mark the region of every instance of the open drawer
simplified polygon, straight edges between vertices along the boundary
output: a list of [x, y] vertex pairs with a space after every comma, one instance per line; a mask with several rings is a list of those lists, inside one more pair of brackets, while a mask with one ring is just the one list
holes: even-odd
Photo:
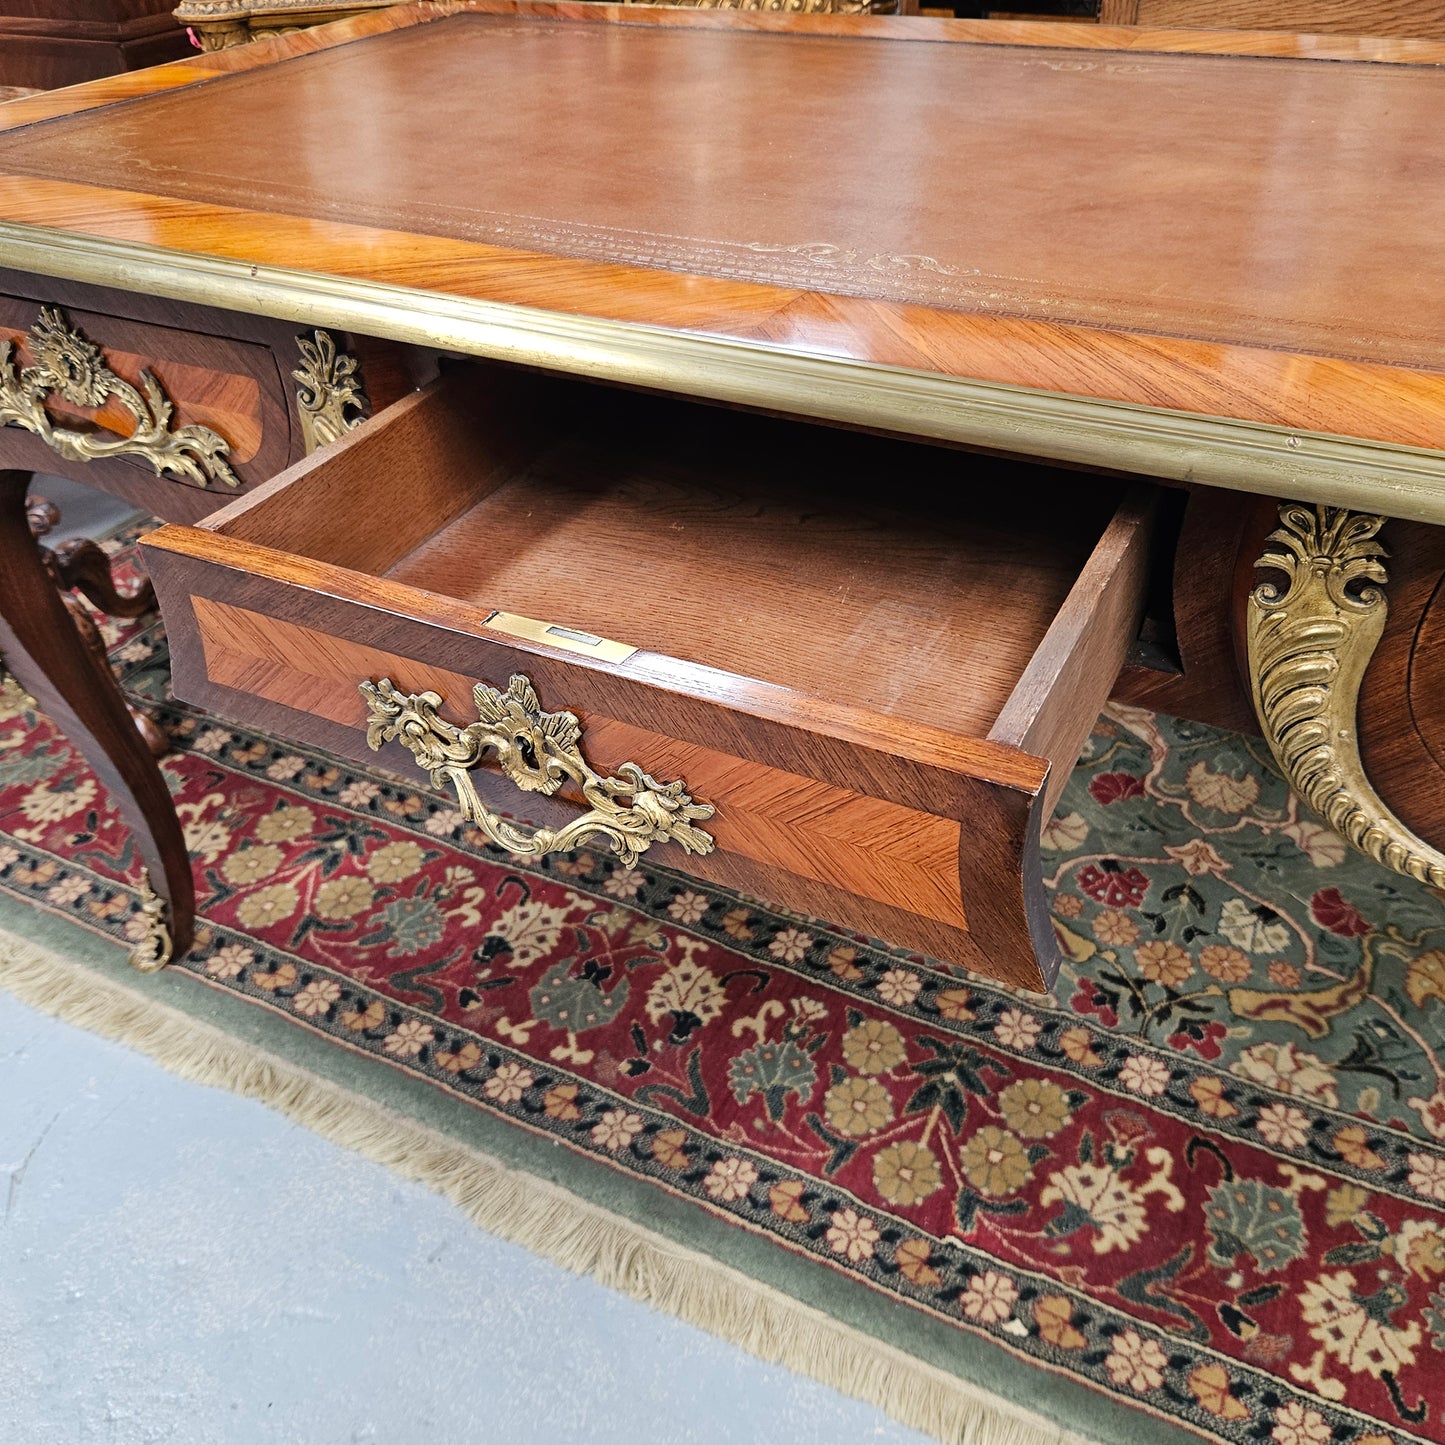
[[[162, 527], [143, 546], [171, 637], [176, 695], [221, 714], [364, 760], [369, 726], [396, 771], [414, 769], [403, 743], [509, 848], [531, 854], [578, 841], [690, 873], [1023, 986], [1046, 985], [1057, 961], [1040, 874], [1038, 836], [1138, 629], [1153, 495], [1141, 485], [638, 394], [491, 365], [473, 365], [405, 399], [196, 527]], [[560, 831], [537, 836], [511, 817]]]

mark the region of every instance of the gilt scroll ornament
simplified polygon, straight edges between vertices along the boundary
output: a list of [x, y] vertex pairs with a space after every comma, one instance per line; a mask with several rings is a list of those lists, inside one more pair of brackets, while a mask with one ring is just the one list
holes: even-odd
[[358, 361], [340, 350], [330, 332], [315, 330], [311, 337], [301, 336], [296, 339], [303, 363], [291, 374], [297, 384], [296, 398], [305, 452], [309, 454], [344, 435], [367, 417], [369, 407], [358, 372]]
[[[824, 14], [867, 14], [873, 7], [870, 0], [661, 0], [666, 4], [679, 8], [717, 9], [726, 10]], [[658, 3], [658, 0], [624, 0], [624, 3]], [[897, 6], [890, 4], [886, 7], [890, 12]]]
[[128, 956], [129, 964], [139, 972], [148, 973], [157, 971], [173, 960], [173, 939], [166, 921], [166, 904], [152, 888], [148, 870], [142, 869], [140, 883], [140, 908], [138, 916], [141, 926], [141, 932]]
[[[137, 457], [148, 463], [157, 474], [205, 487], [215, 480], [233, 487], [240, 485], [228, 462], [229, 443], [209, 428], [194, 424], [172, 429], [173, 406], [150, 370], [142, 370], [137, 388], [110, 371], [99, 349], [68, 323], [58, 308], [46, 306], [24, 340], [33, 363], [21, 368], [10, 341], [0, 341], [0, 426], [13, 425], [32, 432], [65, 459], [86, 462], [115, 457]], [[45, 403], [54, 395], [77, 407], [98, 408], [113, 400], [130, 416], [134, 428], [128, 436], [94, 427], [83, 430], [62, 426], [52, 417]]]
[[[714, 849], [714, 838], [695, 824], [713, 815], [713, 807], [693, 801], [682, 780], [661, 784], [633, 762], [623, 763], [616, 777], [601, 776], [588, 763], [580, 750], [581, 724], [571, 712], [543, 712], [532, 683], [523, 675], [513, 675], [505, 692], [480, 683], [473, 693], [479, 721], [459, 730], [436, 715], [443, 701], [436, 693], [403, 694], [387, 679], [359, 685], [370, 711], [366, 741], [374, 751], [393, 738], [407, 748], [438, 789], [451, 784], [464, 817], [477, 825], [492, 843], [521, 858], [571, 851], [590, 837], [604, 837], [624, 864], [631, 865], [655, 842], [675, 842], [691, 854], [706, 855]], [[591, 808], [559, 829], [524, 827], [488, 809], [478, 795], [469, 772], [493, 752], [503, 773], [522, 790], [552, 796], [568, 781], [577, 785]]]
[[[203, 49], [210, 51], [228, 48], [271, 35], [291, 33], [315, 24], [366, 13], [395, 0], [183, 0], [174, 13], [180, 24], [194, 27]], [[662, 0], [679, 8], [721, 9], [794, 13], [866, 13], [871, 9], [896, 10], [898, 0], [881, 0], [875, 7], [870, 0]], [[453, 0], [443, 0], [434, 7], [443, 12], [463, 8]], [[644, 0], [624, 0], [624, 3], [644, 3]]]
[[1383, 633], [1387, 613], [1385, 547], [1377, 539], [1384, 517], [1322, 506], [1281, 505], [1280, 522], [1256, 568], [1285, 574], [1285, 589], [1262, 580], [1250, 594], [1247, 615], [1248, 656], [1257, 716], [1272, 751], [1295, 793], [1357, 849], [1396, 872], [1445, 889], [1445, 856], [1414, 836], [1375, 792], [1365, 773], [1356, 728], [1357, 703], [1364, 674]]

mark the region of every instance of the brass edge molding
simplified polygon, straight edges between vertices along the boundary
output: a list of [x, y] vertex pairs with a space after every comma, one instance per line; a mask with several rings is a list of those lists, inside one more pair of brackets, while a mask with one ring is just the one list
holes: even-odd
[[757, 342], [556, 312], [376, 282], [275, 267], [0, 221], [0, 262], [9, 267], [173, 299], [630, 384], [1051, 459], [1364, 510], [1437, 524], [1445, 523], [1445, 490], [1438, 485], [1444, 452], [877, 365], [837, 356], [798, 353]]
[[128, 956], [129, 964], [139, 972], [148, 973], [157, 971], [172, 961], [174, 946], [173, 939], [166, 921], [166, 904], [153, 890], [148, 870], [142, 869], [140, 883], [140, 910], [138, 916], [142, 922], [143, 931]]
[[1256, 711], [1267, 742], [1293, 790], [1353, 846], [1382, 865], [1437, 888], [1445, 888], [1445, 856], [1418, 838], [1390, 811], [1366, 777], [1356, 729], [1357, 701], [1365, 672], [1383, 633], [1387, 614], [1385, 548], [1376, 538], [1385, 518], [1341, 509], [1286, 503], [1279, 508], [1280, 527], [1272, 533], [1256, 568], [1285, 574], [1285, 589], [1266, 579], [1249, 595], [1246, 621], [1249, 667]]
[[[12, 341], [0, 341], [0, 426], [14, 426], [31, 432], [60, 456], [73, 461], [87, 462], [114, 457], [137, 457], [149, 463], [156, 474], [206, 487], [213, 479], [234, 487], [240, 483], [227, 461], [228, 443], [211, 429], [196, 424], [172, 429], [173, 405], [150, 370], [141, 371], [138, 389], [119, 377], [105, 363], [102, 351], [68, 323], [58, 307], [41, 305], [38, 318], [22, 340], [33, 361], [21, 368]], [[98, 408], [113, 400], [132, 418], [133, 432], [124, 436], [97, 428], [82, 430], [58, 425], [46, 405], [55, 394], [77, 407]]]
[[[693, 801], [682, 780], [661, 784], [633, 761], [620, 765], [617, 778], [599, 775], [584, 758], [580, 745], [582, 726], [572, 712], [545, 712], [528, 677], [512, 675], [505, 693], [479, 682], [472, 693], [479, 720], [460, 730], [437, 716], [443, 700], [436, 693], [402, 694], [387, 678], [358, 685], [369, 709], [367, 743], [374, 752], [393, 739], [403, 744], [439, 790], [451, 784], [464, 817], [478, 826], [490, 841], [515, 856], [532, 859], [577, 848], [588, 838], [604, 837], [625, 865], [631, 866], [654, 842], [675, 842], [689, 853], [704, 855], [714, 850], [714, 838], [695, 824], [712, 816], [713, 807]], [[578, 786], [591, 808], [558, 829], [524, 827], [488, 809], [474, 787], [469, 772], [493, 752], [503, 773], [521, 790], [551, 797], [568, 781]]]
[[296, 400], [305, 453], [309, 455], [321, 447], [343, 436], [366, 419], [370, 410], [358, 371], [358, 362], [353, 356], [340, 351], [330, 331], [315, 329], [310, 337], [298, 335], [297, 344], [302, 363], [291, 373], [296, 385]]

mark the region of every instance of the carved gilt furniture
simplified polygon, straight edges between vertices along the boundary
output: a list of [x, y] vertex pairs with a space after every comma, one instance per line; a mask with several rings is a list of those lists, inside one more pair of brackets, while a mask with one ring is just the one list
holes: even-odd
[[142, 68], [186, 56], [190, 48], [184, 32], [171, 15], [173, 0], [0, 0], [0, 91], [7, 87], [46, 88], [66, 86], [116, 73]]
[[205, 51], [223, 50], [271, 35], [288, 33], [386, 8], [397, 0], [183, 0], [174, 11], [176, 21], [191, 29]]
[[[668, 865], [1028, 986], [1045, 984], [1058, 961], [1041, 880], [1040, 832], [1101, 704], [1113, 695], [1264, 732], [1298, 791], [1358, 848], [1437, 885], [1445, 836], [1445, 527], [1445, 187], [1420, 184], [1420, 140], [1445, 122], [1445, 45], [1359, 40], [1267, 37], [1253, 34], [440, 0], [211, 54], [145, 79], [140, 101], [105, 83], [0, 109], [0, 226], [13, 415], [0, 433], [0, 538], [21, 571], [0, 570], [0, 651], [91, 755], [132, 817], [183, 947], [185, 874], [144, 751], [78, 643], [56, 667], [40, 645], [60, 604], [33, 618], [14, 579], [42, 567], [23, 525], [23, 474], [62, 456], [171, 519], [144, 546], [171, 637], [178, 695], [280, 734], [418, 771], [503, 848], [532, 857], [584, 840], [635, 868]], [[388, 400], [354, 428], [341, 355], [370, 337], [474, 359]], [[864, 149], [836, 145], [860, 117], [887, 116]], [[356, 93], [375, 98], [364, 136], [351, 124]], [[291, 370], [328, 373], [328, 387], [289, 388]], [[1239, 121], [1200, 142], [1203, 110]]]
[[[226, 49], [269, 35], [286, 33], [388, 7], [398, 0], [185, 0], [174, 10], [177, 21], [193, 30], [203, 49], [210, 51]], [[665, 4], [687, 8], [796, 13], [916, 13], [919, 0], [621, 0], [625, 3]]]

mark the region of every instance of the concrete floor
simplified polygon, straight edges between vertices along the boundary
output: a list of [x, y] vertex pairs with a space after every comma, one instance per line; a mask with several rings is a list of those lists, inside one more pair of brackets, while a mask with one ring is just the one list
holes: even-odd
[[466, 1441], [470, 1445], [636, 1445], [749, 1445], [766, 1440], [799, 1445], [924, 1445], [923, 1438], [867, 1408], [483, 1233], [438, 1196], [307, 1132], [257, 1103], [175, 1078], [142, 1056], [35, 1012], [0, 992], [0, 1441], [5, 1445], [420, 1445]]

